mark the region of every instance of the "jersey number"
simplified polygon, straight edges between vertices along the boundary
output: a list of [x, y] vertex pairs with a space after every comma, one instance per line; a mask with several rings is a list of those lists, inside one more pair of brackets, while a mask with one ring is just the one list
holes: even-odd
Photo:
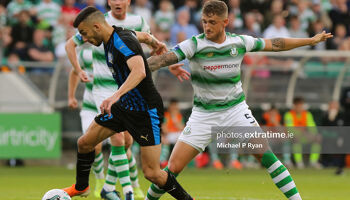
[[249, 114], [247, 114], [243, 115], [247, 118], [245, 119], [252, 120], [250, 122], [251, 124], [255, 123], [255, 119], [250, 116]]

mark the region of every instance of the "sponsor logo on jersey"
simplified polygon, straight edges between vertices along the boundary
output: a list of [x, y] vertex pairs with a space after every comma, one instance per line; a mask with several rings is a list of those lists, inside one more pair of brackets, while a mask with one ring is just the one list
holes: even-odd
[[207, 52], [207, 57], [213, 57], [214, 53], [213, 52], [209, 52], [208, 54]]
[[227, 64], [223, 65], [219, 65], [207, 66], [203, 66], [203, 69], [209, 71], [214, 71], [224, 69], [229, 69], [236, 68], [240, 66], [239, 64]]

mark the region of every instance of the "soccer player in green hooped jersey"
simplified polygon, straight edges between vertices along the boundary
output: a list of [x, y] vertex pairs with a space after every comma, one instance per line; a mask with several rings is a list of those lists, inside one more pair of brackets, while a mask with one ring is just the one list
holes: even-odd
[[[153, 56], [148, 59], [149, 67], [153, 70], [176, 63], [187, 58], [190, 62], [191, 74], [191, 79], [194, 92], [194, 106], [190, 117], [184, 130], [178, 140], [170, 157], [168, 167], [165, 169], [176, 175], [178, 175], [188, 163], [210, 143], [211, 139], [211, 128], [214, 126], [231, 126], [258, 127], [258, 125], [245, 101], [245, 96], [243, 92], [242, 85], [240, 78], [240, 66], [245, 53], [255, 51], [281, 51], [288, 50], [307, 45], [315, 45], [333, 36], [329, 33], [320, 33], [311, 38], [278, 38], [270, 39], [254, 38], [250, 36], [225, 33], [225, 28], [228, 23], [228, 9], [224, 1], [210, 0], [203, 5], [202, 20], [204, 33], [193, 37], [180, 43], [169, 52], [159, 56]], [[248, 142], [252, 144], [263, 144], [263, 148], [253, 156], [266, 168], [276, 186], [281, 190], [285, 197], [291, 200], [300, 200], [301, 197], [291, 176], [286, 168], [270, 150], [266, 139], [252, 138]], [[157, 186], [153, 183], [148, 191], [147, 199], [152, 200], [158, 199], [165, 193]]]
[[[95, 196], [99, 197], [102, 188], [112, 196], [116, 194], [113, 193], [118, 177], [123, 188], [123, 193], [125, 195], [133, 191], [135, 198], [144, 198], [143, 192], [141, 191], [138, 179], [137, 165], [135, 159], [130, 150], [125, 150], [132, 142], [132, 137], [127, 133], [122, 134], [116, 134], [111, 137], [111, 153], [109, 161], [109, 165], [106, 177], [106, 182], [102, 179], [96, 179]], [[93, 97], [98, 109], [102, 102], [113, 94], [118, 88], [107, 65], [103, 45], [98, 47], [92, 46], [93, 68], [93, 89], [92, 91]], [[105, 13], [105, 20], [111, 25], [121, 26], [132, 30], [146, 32], [150, 32], [148, 24], [145, 21], [141, 16], [130, 14], [126, 12], [130, 4], [130, 0], [108, 0], [108, 4], [111, 8], [110, 12]], [[80, 34], [77, 34], [67, 42], [66, 48], [68, 56], [75, 70], [83, 82], [88, 81], [86, 73], [82, 71], [77, 61], [77, 57], [75, 52], [75, 48], [84, 44], [85, 44]], [[103, 159], [102, 156], [98, 156], [99, 160], [95, 160], [98, 162]]]

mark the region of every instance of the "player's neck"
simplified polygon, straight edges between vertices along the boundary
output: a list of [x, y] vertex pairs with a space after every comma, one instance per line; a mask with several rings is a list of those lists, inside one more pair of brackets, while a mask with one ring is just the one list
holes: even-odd
[[211, 41], [215, 43], [220, 44], [225, 42], [226, 38], [225, 32], [224, 32], [217, 37], [217, 38], [210, 40]]
[[105, 29], [103, 37], [103, 43], [106, 44], [107, 44], [110, 38], [114, 31], [114, 28], [111, 26], [109, 25], [105, 27]]
[[125, 13], [121, 15], [115, 15], [112, 11], [111, 13], [112, 15], [115, 19], [120, 20], [125, 20], [126, 16], [126, 13]]

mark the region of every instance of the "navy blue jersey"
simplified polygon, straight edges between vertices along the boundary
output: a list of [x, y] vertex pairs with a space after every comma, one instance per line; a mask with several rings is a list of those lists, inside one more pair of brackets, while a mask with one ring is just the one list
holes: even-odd
[[106, 60], [108, 66], [111, 71], [114, 78], [119, 87], [125, 82], [130, 73], [130, 69], [127, 65], [127, 60], [136, 55], [142, 56], [144, 63], [145, 68], [146, 76], [135, 88], [123, 95], [117, 103], [122, 107], [128, 110], [135, 111], [146, 111], [155, 108], [163, 107], [162, 99], [155, 87], [151, 76], [151, 72], [141, 46], [137, 39], [136, 34], [132, 31], [119, 27], [113, 26], [114, 30], [108, 42], [104, 45]]

